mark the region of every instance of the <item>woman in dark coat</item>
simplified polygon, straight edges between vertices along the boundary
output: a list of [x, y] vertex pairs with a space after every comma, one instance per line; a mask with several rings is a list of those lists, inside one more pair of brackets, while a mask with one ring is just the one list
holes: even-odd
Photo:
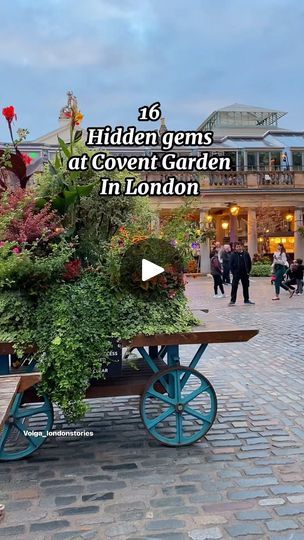
[[[211, 255], [211, 274], [213, 278], [214, 282], [214, 298], [221, 298], [225, 297], [222, 278], [222, 266], [219, 260], [218, 252], [214, 251]], [[220, 290], [221, 294], [218, 294], [218, 287]]]

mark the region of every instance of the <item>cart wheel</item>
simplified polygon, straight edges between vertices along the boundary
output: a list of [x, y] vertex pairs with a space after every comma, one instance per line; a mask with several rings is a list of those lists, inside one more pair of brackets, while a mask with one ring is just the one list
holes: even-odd
[[[24, 458], [29, 456], [43, 445], [48, 435], [48, 433], [52, 428], [54, 415], [52, 403], [47, 396], [39, 397], [43, 402], [30, 404], [24, 403], [24, 393], [18, 393], [15, 398], [10, 411], [10, 414], [0, 432], [0, 461], [12, 461]], [[31, 389], [36, 392], [35, 388]]]
[[207, 433], [214, 421], [217, 410], [217, 403], [216, 394], [212, 385], [201, 373], [188, 367], [176, 366], [157, 373], [150, 378], [141, 397], [140, 406], [140, 412], [144, 425], [153, 437], [166, 445], [173, 446], [182, 446], [191, 444], [197, 441]]

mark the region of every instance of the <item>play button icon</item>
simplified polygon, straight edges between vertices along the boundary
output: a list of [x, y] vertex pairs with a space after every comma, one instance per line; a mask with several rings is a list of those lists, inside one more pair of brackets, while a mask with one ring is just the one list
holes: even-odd
[[142, 259], [142, 276], [141, 278], [143, 282], [148, 280], [164, 272], [165, 270], [164, 268], [146, 259]]
[[177, 283], [180, 283], [183, 270], [183, 261], [178, 249], [165, 240], [156, 238], [147, 238], [134, 243], [128, 247], [121, 257], [119, 280], [119, 284], [122, 290], [126, 289], [136, 294], [155, 299], [160, 292], [164, 293], [175, 288]]

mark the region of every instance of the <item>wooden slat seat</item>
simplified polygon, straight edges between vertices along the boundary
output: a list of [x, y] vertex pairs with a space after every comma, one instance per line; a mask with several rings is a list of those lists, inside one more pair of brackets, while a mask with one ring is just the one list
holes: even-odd
[[1, 376], [0, 379], [0, 430], [5, 422], [5, 421], [9, 415], [9, 412], [15, 397], [18, 391], [18, 388], [22, 377], [13, 375], [14, 376]]
[[40, 373], [36, 373], [32, 374], [12, 375], [0, 376], [0, 431], [8, 416], [15, 397], [18, 392], [23, 392], [35, 384], [39, 382], [40, 378]]
[[252, 328], [243, 328], [221, 321], [220, 326], [219, 325], [219, 321], [209, 322], [204, 326], [199, 326], [194, 328], [193, 331], [183, 332], [172, 334], [159, 334], [150, 336], [138, 335], [132, 339], [128, 340], [122, 340], [122, 345], [132, 347], [142, 347], [158, 345], [180, 345], [207, 344], [218, 343], [241, 342], [246, 342], [259, 333], [258, 329]]

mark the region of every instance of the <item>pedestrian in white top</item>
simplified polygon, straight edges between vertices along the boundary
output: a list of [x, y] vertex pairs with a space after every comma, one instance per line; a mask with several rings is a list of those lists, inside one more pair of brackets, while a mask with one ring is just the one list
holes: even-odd
[[275, 277], [275, 297], [271, 300], [279, 300], [280, 288], [281, 287], [286, 290], [289, 290], [283, 283], [283, 279], [289, 265], [287, 260], [286, 251], [283, 244], [279, 243], [276, 251], [273, 256], [273, 263], [272, 267]]

